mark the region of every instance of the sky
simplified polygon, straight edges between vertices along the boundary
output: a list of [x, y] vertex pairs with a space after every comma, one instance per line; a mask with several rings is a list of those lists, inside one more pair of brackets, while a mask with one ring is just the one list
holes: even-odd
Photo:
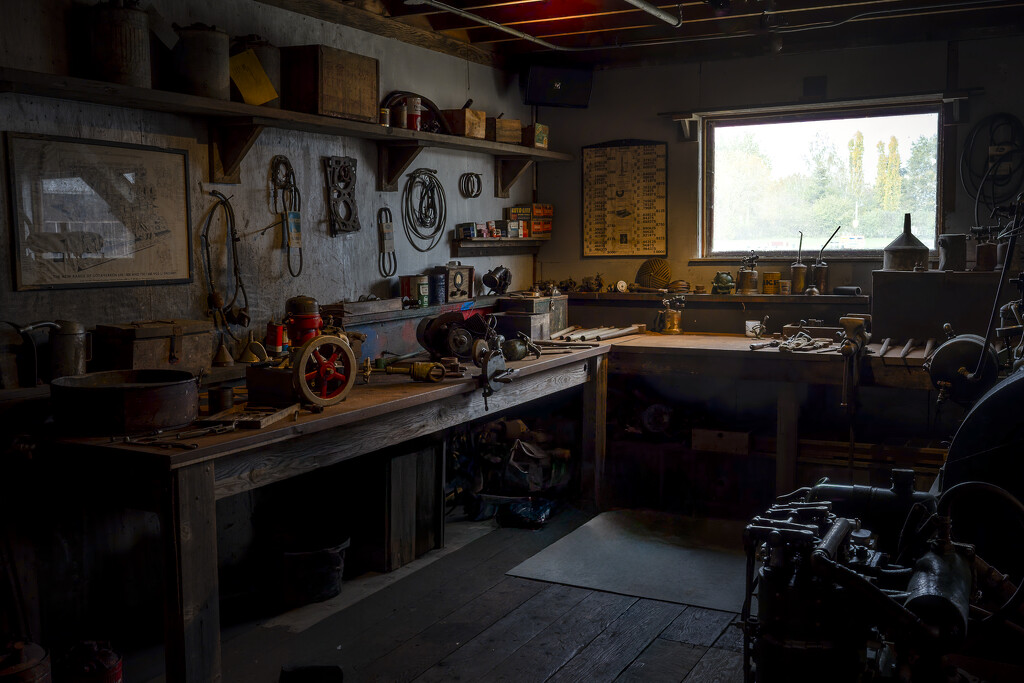
[[874, 182], [877, 172], [877, 141], [884, 141], [887, 146], [890, 136], [897, 136], [901, 161], [905, 164], [910, 155], [912, 142], [922, 136], [929, 136], [938, 133], [938, 113], [840, 119], [812, 122], [808, 121], [731, 126], [717, 125], [714, 135], [716, 144], [726, 144], [752, 133], [760, 148], [771, 160], [772, 178], [780, 178], [807, 170], [806, 160], [812, 143], [819, 132], [827, 136], [832, 142], [841, 160], [847, 159], [849, 141], [858, 129], [864, 134], [864, 179], [869, 184]]

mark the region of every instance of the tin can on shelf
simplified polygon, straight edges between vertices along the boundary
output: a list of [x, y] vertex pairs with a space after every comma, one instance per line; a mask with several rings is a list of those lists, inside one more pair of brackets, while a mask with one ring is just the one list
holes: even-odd
[[383, 127], [390, 127], [390, 109], [383, 107], [379, 109], [378, 123]]
[[407, 128], [411, 130], [420, 131], [421, 115], [422, 110], [420, 97], [406, 97], [407, 119]]
[[781, 272], [766, 272], [763, 273], [762, 279], [763, 293], [766, 294], [779, 294], [779, 284], [781, 277]]
[[400, 277], [400, 293], [403, 299], [407, 298], [417, 306], [423, 308], [430, 306], [430, 289], [428, 276], [424, 275], [406, 275]]
[[407, 128], [407, 108], [405, 103], [398, 105], [391, 108], [391, 113], [390, 117], [393, 122], [393, 126], [397, 128]]

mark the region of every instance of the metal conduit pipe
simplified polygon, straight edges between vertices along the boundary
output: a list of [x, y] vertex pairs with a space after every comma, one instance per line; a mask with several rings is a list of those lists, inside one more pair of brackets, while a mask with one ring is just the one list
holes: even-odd
[[643, 0], [624, 0], [629, 4], [663, 21], [676, 28], [680, 27], [683, 23], [682, 13], [681, 8], [677, 5], [679, 16], [675, 17], [671, 14]]
[[[764, 36], [764, 31], [746, 31], [728, 34], [676, 37], [593, 46], [572, 47], [556, 45], [545, 40], [437, 0], [405, 0], [406, 5], [427, 5], [541, 46], [552, 51], [570, 53], [638, 47], [647, 47]], [[855, 21], [876, 18], [926, 15], [933, 12], [948, 12], [981, 6], [1002, 7], [1015, 7], [1024, 4], [1020, 2], [1007, 2], [1003, 0], [964, 0], [953, 3], [863, 12], [834, 22], [808, 24], [773, 28], [768, 33], [784, 34], [833, 28]], [[681, 16], [678, 20], [662, 10], [641, 0], [625, 0], [631, 4], [662, 18], [677, 27], [683, 24]]]

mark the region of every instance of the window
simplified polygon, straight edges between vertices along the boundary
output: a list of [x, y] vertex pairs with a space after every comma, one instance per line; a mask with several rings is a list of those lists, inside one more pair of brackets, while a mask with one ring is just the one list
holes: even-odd
[[795, 254], [802, 230], [804, 253], [816, 253], [838, 225], [843, 226], [827, 250], [834, 255], [838, 249], [852, 256], [876, 254], [901, 233], [904, 213], [912, 213], [912, 231], [925, 244], [934, 250], [938, 209], [939, 105], [914, 107], [775, 114], [733, 113], [703, 116], [704, 210], [704, 257], [728, 256], [750, 252]]

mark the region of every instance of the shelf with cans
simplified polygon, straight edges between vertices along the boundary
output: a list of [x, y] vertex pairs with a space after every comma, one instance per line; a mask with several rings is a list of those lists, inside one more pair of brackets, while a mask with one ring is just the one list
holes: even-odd
[[265, 127], [374, 140], [378, 147], [377, 184], [380, 191], [398, 191], [397, 181], [423, 148], [434, 147], [486, 154], [494, 157], [495, 196], [507, 197], [509, 188], [537, 161], [571, 161], [573, 155], [514, 144], [414, 130], [368, 122], [243, 103], [208, 97], [118, 84], [102, 81], [5, 68], [0, 68], [0, 92], [61, 99], [206, 118], [210, 125], [210, 180], [216, 182], [237, 182], [241, 163]]

